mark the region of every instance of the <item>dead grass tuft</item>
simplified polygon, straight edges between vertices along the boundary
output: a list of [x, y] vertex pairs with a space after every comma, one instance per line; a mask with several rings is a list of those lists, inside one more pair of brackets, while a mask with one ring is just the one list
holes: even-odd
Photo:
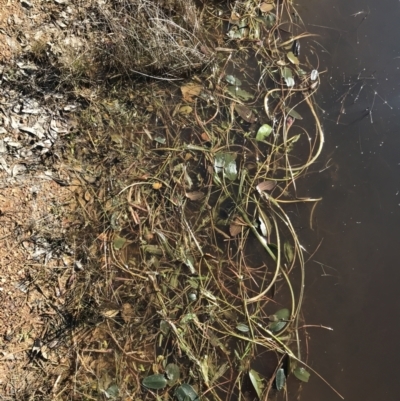
[[104, 21], [102, 36], [97, 50], [104, 67], [117, 72], [124, 76], [131, 76], [138, 72], [146, 74], [153, 73], [158, 74], [163, 73], [171, 77], [175, 77], [201, 67], [210, 60], [204, 53], [204, 47], [205, 33], [201, 25], [199, 13], [193, 1], [189, 0], [154, 1], [150, 0], [122, 0], [98, 5], [98, 11]]

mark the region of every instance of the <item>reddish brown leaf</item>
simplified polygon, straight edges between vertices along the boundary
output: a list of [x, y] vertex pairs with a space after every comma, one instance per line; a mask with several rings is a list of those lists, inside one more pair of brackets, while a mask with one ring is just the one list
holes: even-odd
[[209, 142], [210, 140], [210, 139], [209, 135], [205, 132], [204, 131], [201, 135], [201, 139], [206, 142]]
[[230, 225], [229, 230], [231, 236], [234, 237], [238, 235], [241, 231], [243, 226], [235, 224], [233, 221]]
[[251, 109], [250, 110], [247, 106], [240, 104], [235, 104], [235, 110], [244, 121], [251, 123], [255, 122], [257, 120], [255, 115], [254, 114]]
[[265, 191], [269, 191], [273, 189], [276, 185], [277, 184], [276, 181], [272, 180], [266, 180], [268, 181], [264, 181], [258, 184], [256, 188], [258, 191], [259, 192]]

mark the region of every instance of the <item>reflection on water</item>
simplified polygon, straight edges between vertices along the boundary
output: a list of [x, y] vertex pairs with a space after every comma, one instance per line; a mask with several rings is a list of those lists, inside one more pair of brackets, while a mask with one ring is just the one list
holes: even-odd
[[[317, 253], [308, 264], [308, 284], [305, 307], [306, 323], [333, 327], [334, 331], [312, 328], [308, 329], [310, 344], [309, 363], [348, 400], [375, 401], [379, 399], [398, 400], [400, 385], [396, 369], [400, 361], [399, 321], [400, 303], [399, 291], [400, 279], [400, 76], [400, 2], [396, 0], [307, 0], [298, 10], [311, 31], [322, 36], [307, 40], [309, 48], [313, 47], [320, 56], [320, 69], [329, 68], [323, 79], [320, 97], [326, 140], [325, 156], [307, 181], [306, 195], [324, 197], [314, 213], [314, 233], [304, 234], [304, 246], [311, 252], [323, 238]], [[340, 399], [314, 375], [303, 389], [300, 400], [323, 399], [327, 401]], [[354, 85], [344, 102], [342, 96]], [[339, 114], [343, 106], [345, 114]]]

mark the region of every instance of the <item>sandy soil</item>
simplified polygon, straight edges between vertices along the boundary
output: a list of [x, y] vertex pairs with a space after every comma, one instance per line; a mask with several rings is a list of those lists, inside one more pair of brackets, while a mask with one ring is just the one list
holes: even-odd
[[[39, 396], [43, 390], [34, 387], [38, 377], [48, 376], [54, 386], [54, 394], [57, 390], [57, 372], [63, 369], [63, 359], [53, 350], [41, 350], [39, 357], [35, 359], [35, 346], [45, 333], [52, 318], [57, 313], [48, 306], [62, 305], [67, 284], [73, 270], [73, 262], [55, 246], [55, 239], [62, 243], [63, 236], [70, 223], [67, 216], [73, 208], [73, 193], [69, 187], [61, 185], [43, 174], [43, 169], [31, 168], [28, 161], [22, 160], [24, 168], [20, 175], [13, 173], [13, 166], [21, 165], [21, 156], [12, 152], [7, 154], [7, 160], [0, 168], [0, 399], [31, 399], [28, 394]], [[16, 59], [32, 37], [28, 32], [40, 29], [40, 23], [48, 16], [33, 2], [14, 0], [0, 0], [0, 67]], [[7, 123], [10, 109], [14, 105], [7, 102], [7, 96], [0, 88], [0, 140], [19, 140], [18, 128]], [[50, 368], [43, 369], [44, 360]], [[23, 121], [32, 121], [33, 115]]]

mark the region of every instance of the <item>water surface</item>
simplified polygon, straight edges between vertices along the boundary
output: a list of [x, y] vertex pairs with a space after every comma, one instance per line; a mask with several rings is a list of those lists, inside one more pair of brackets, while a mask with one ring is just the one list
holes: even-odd
[[[323, 76], [319, 102], [325, 113], [321, 113], [326, 137], [326, 147], [318, 165], [314, 166], [316, 173], [307, 178], [304, 194], [323, 197], [314, 214], [314, 232], [303, 233], [304, 245], [311, 253], [322, 239], [322, 245], [307, 266], [308, 284], [304, 309], [307, 323], [331, 326], [335, 331], [309, 327], [309, 363], [348, 400], [374, 401], [378, 399], [399, 400], [400, 384], [397, 371], [400, 361], [400, 290], [400, 85], [400, 2], [396, 0], [302, 0], [299, 12], [310, 32], [322, 35], [304, 42], [303, 46], [319, 50], [320, 70], [329, 69]], [[300, 400], [340, 400], [327, 386], [313, 375], [308, 384], [303, 387]], [[354, 84], [354, 90], [349, 93], [345, 106], [345, 114], [340, 115], [341, 104], [339, 99]], [[316, 261], [329, 265], [323, 267]], [[354, 102], [361, 87], [358, 99]]]

